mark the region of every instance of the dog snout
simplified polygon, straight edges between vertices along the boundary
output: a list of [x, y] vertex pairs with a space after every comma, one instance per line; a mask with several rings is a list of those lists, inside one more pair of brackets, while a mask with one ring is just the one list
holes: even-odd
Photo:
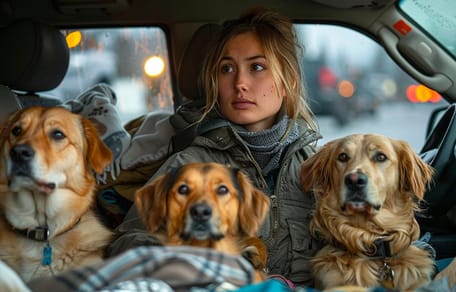
[[13, 162], [18, 163], [28, 162], [34, 158], [35, 152], [31, 146], [27, 144], [19, 144], [14, 146], [13, 146], [10, 151], [10, 156]]
[[207, 221], [211, 218], [212, 214], [212, 210], [210, 206], [205, 203], [197, 203], [191, 207], [189, 211], [190, 213], [191, 218], [196, 222], [203, 222]]
[[364, 173], [360, 172], [354, 172], [356, 173], [351, 173], [345, 176], [345, 184], [349, 190], [357, 192], [361, 191], [367, 186], [368, 180], [367, 176]]

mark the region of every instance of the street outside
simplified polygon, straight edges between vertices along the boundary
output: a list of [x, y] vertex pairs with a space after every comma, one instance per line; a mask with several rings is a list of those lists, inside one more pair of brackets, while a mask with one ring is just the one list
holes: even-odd
[[318, 142], [320, 146], [329, 141], [349, 134], [358, 133], [377, 133], [389, 136], [393, 138], [405, 140], [410, 143], [413, 148], [416, 152], [420, 152], [425, 140], [425, 134], [429, 117], [433, 109], [443, 106], [445, 103], [435, 104], [391, 103], [393, 104], [382, 104], [376, 114], [372, 116], [368, 115], [358, 117], [344, 126], [339, 126], [332, 117], [317, 117], [320, 129], [323, 139]]

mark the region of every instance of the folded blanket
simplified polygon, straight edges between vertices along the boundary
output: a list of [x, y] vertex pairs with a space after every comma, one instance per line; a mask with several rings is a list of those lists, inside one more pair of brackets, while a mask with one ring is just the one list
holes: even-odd
[[194, 288], [204, 288], [213, 291], [218, 287], [223, 290], [231, 290], [253, 283], [254, 271], [249, 262], [240, 256], [230, 256], [211, 249], [182, 246], [168, 247], [140, 247], [132, 249], [98, 264], [65, 272], [53, 277], [35, 279], [28, 283], [32, 291], [114, 291], [188, 291]]

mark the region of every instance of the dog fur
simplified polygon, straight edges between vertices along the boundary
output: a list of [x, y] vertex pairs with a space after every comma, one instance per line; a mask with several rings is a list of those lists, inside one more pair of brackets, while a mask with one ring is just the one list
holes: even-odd
[[189, 163], [167, 174], [161, 176], [147, 184], [136, 192], [135, 202], [139, 212], [149, 232], [153, 233], [164, 245], [187, 245], [211, 248], [232, 255], [245, 255], [251, 262], [256, 270], [256, 282], [264, 278], [262, 271], [266, 265], [266, 248], [263, 243], [256, 235], [269, 209], [269, 200], [267, 196], [251, 184], [246, 175], [239, 170], [218, 163]]
[[[8, 117], [2, 126], [0, 168], [0, 259], [10, 267], [26, 282], [36, 277], [53, 275], [69, 269], [97, 262], [102, 260], [105, 246], [111, 241], [112, 232], [99, 221], [92, 208], [96, 189], [96, 183], [93, 171], [100, 173], [112, 160], [111, 151], [100, 139], [92, 123], [83, 117], [72, 113], [63, 108], [30, 107], [14, 113]], [[49, 232], [48, 239], [40, 240], [31, 239], [18, 231], [31, 231], [37, 228], [46, 228], [40, 232]], [[43, 257], [45, 247], [51, 247], [51, 258]], [[51, 263], [42, 264], [43, 259]]]
[[[301, 180], [304, 191], [313, 190], [317, 201], [315, 213], [310, 228], [312, 235], [326, 244], [311, 261], [317, 287], [323, 289], [344, 285], [354, 285], [368, 287], [381, 285], [401, 290], [411, 290], [429, 282], [434, 272], [434, 263], [429, 252], [410, 244], [419, 237], [421, 231], [413, 213], [418, 210], [418, 202], [422, 200], [427, 185], [432, 179], [433, 169], [421, 160], [407, 142], [375, 134], [355, 134], [329, 142], [313, 156], [302, 164]], [[390, 247], [391, 257], [372, 256], [373, 249], [380, 246], [373, 244], [376, 240]], [[394, 277], [384, 280], [379, 278], [390, 274], [383, 271], [389, 267], [394, 273]]]

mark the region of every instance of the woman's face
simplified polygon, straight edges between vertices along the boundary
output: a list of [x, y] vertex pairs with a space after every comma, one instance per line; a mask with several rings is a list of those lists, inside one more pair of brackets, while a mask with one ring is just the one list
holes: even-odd
[[283, 87], [277, 88], [274, 83], [271, 67], [255, 34], [251, 32], [236, 35], [228, 41], [223, 52], [222, 58], [218, 68], [219, 92], [219, 96], [218, 100], [221, 112], [226, 118], [232, 122], [243, 126], [250, 131], [258, 131], [270, 128], [275, 123], [277, 114], [281, 107], [285, 93]]

